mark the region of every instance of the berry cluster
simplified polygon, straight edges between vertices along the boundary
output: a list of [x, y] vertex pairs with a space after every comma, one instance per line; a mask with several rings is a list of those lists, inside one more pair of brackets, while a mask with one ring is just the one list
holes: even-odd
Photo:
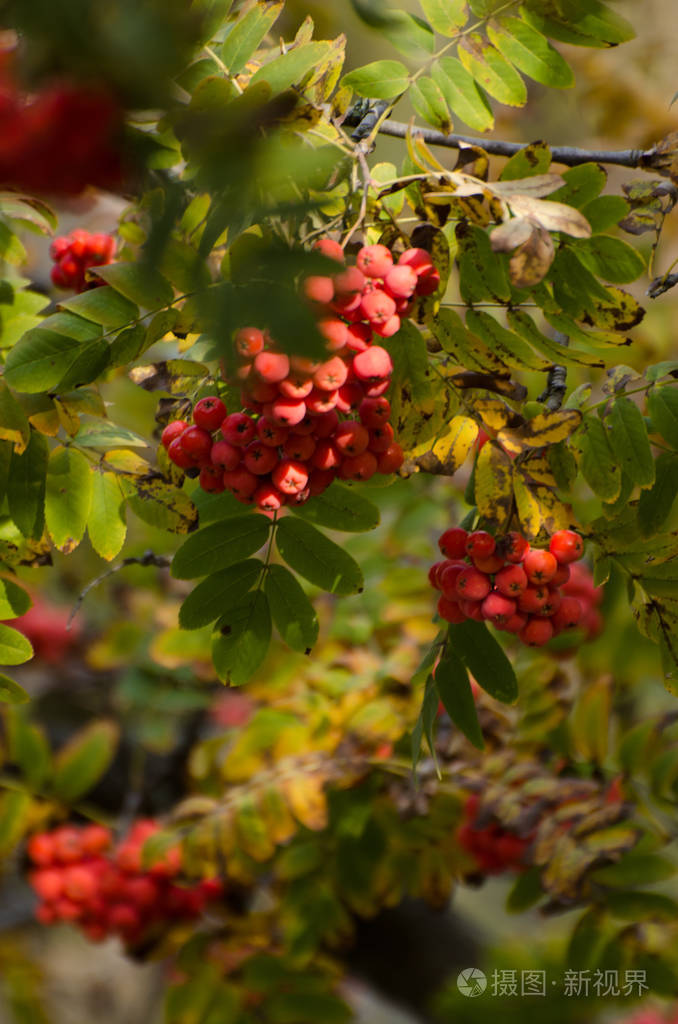
[[590, 611], [593, 596], [587, 597], [587, 585], [581, 572], [575, 574], [572, 589], [568, 592], [567, 585], [571, 578], [571, 564], [583, 556], [583, 539], [572, 530], [560, 530], [551, 537], [549, 550], [531, 548], [527, 540], [518, 532], [511, 532], [498, 540], [483, 530], [470, 533], [460, 528], [450, 528], [441, 535], [438, 545], [446, 560], [434, 564], [429, 571], [430, 584], [441, 593], [438, 603], [438, 614], [448, 622], [459, 623], [468, 618], [488, 621], [499, 629], [517, 634], [524, 643], [531, 646], [542, 646], [562, 631], [577, 626]]
[[308, 276], [303, 283], [304, 294], [314, 307], [329, 356], [324, 363], [282, 353], [268, 334], [253, 326], [237, 331], [235, 346], [238, 363], [232, 383], [240, 385], [242, 411], [229, 413], [218, 396], [204, 397], [193, 409], [193, 423], [175, 420], [164, 429], [161, 439], [171, 461], [198, 478], [204, 490], [217, 492], [228, 489], [240, 500], [270, 513], [289, 503], [300, 504], [324, 491], [334, 479], [369, 480], [375, 473], [389, 474], [399, 470], [404, 458], [389, 420], [391, 408], [386, 396], [393, 367], [388, 350], [373, 342], [373, 334], [386, 338], [398, 331], [402, 317], [410, 311], [414, 294], [430, 294], [437, 286], [440, 277], [425, 249], [408, 249], [395, 265], [391, 252], [383, 245], [364, 246], [358, 253], [356, 266], [345, 267], [342, 246], [327, 238], [315, 244], [324, 255], [343, 265], [335, 276]]
[[100, 825], [62, 826], [51, 832], [35, 833], [28, 842], [27, 852], [35, 867], [28, 878], [41, 900], [36, 911], [37, 919], [44, 924], [66, 921], [78, 924], [89, 939], [99, 941], [111, 935], [117, 935], [127, 944], [135, 946], [150, 928], [177, 919], [191, 919], [200, 915], [209, 901], [222, 896], [222, 886], [218, 879], [208, 879], [190, 887], [175, 884], [181, 868], [181, 854], [178, 847], [173, 847], [146, 869], [142, 867], [142, 849], [145, 842], [161, 828], [155, 821], [141, 820], [136, 822], [125, 838], [113, 849], [111, 830]]
[[4, 51], [0, 58], [0, 184], [38, 193], [69, 196], [79, 194], [89, 185], [112, 189], [120, 184], [123, 175], [120, 145], [123, 117], [117, 102], [107, 93], [95, 86], [86, 87], [65, 82], [51, 84], [29, 98], [23, 94], [14, 78], [11, 51]]
[[465, 800], [463, 821], [456, 833], [457, 841], [462, 848], [471, 855], [484, 875], [496, 875], [508, 871], [525, 871], [525, 852], [531, 841], [531, 837], [521, 837], [507, 830], [495, 822], [482, 826], [478, 824], [479, 798], [476, 794], [472, 794]]
[[59, 288], [71, 289], [79, 293], [97, 287], [105, 282], [95, 279], [86, 281], [86, 271], [92, 267], [110, 264], [114, 258], [117, 244], [112, 236], [102, 233], [93, 234], [81, 229], [75, 229], [68, 235], [55, 238], [50, 247], [50, 256], [56, 262], [51, 272], [52, 283]]

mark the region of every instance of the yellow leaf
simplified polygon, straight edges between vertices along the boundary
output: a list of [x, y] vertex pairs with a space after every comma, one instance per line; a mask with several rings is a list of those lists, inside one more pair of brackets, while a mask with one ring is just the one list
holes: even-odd
[[103, 461], [120, 473], [134, 476], [138, 475], [143, 475], [149, 472], [150, 466], [147, 461], [132, 451], [124, 449], [116, 449], [107, 451]]
[[532, 483], [519, 469], [514, 473], [513, 484], [515, 500], [521, 527], [528, 540], [536, 540], [539, 536], [546, 537], [561, 529], [569, 528], [575, 518], [569, 505], [563, 504], [552, 489], [541, 484]]
[[420, 445], [407, 455], [415, 460], [422, 471], [452, 475], [464, 463], [476, 440], [478, 433], [478, 427], [475, 421], [468, 416], [454, 416], [443, 433], [429, 449], [428, 442]]
[[522, 426], [514, 429], [500, 430], [496, 439], [509, 451], [513, 454], [518, 454], [527, 449], [541, 447], [557, 443], [566, 439], [579, 427], [582, 421], [582, 414], [577, 410], [566, 409], [543, 414], [538, 414]]
[[78, 415], [68, 404], [63, 402], [59, 398], [54, 398], [54, 405], [61, 425], [69, 436], [73, 437], [78, 431], [80, 427], [80, 419]]
[[548, 487], [556, 489], [557, 485], [550, 464], [548, 457], [545, 455], [535, 454], [524, 461], [521, 465], [521, 471], [534, 482], [543, 484]]
[[269, 785], [259, 795], [260, 809], [273, 842], [280, 844], [287, 842], [297, 831], [297, 826], [293, 819], [286, 801], [276, 785]]
[[499, 431], [508, 426], [516, 421], [516, 414], [508, 405], [499, 399], [491, 398], [483, 398], [474, 402], [473, 407], [474, 412], [480, 416], [486, 429], [493, 432]]
[[280, 780], [280, 784], [292, 812], [299, 822], [312, 830], [319, 831], [327, 826], [327, 807], [322, 777], [310, 774], [295, 773], [287, 775], [283, 774]]
[[475, 470], [475, 491], [476, 503], [480, 515], [494, 523], [500, 531], [508, 524], [513, 509], [513, 489], [512, 485], [513, 469], [512, 460], [499, 444], [489, 440], [483, 447], [478, 457]]
[[275, 851], [275, 845], [269, 833], [267, 825], [253, 797], [245, 794], [238, 801], [235, 819], [236, 826], [241, 848], [255, 860], [261, 862], [270, 859]]

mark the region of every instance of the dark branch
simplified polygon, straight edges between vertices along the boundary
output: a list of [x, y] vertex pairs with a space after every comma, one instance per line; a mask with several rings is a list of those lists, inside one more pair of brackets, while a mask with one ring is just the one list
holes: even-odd
[[[546, 390], [539, 396], [538, 401], [544, 402], [549, 411], [557, 411], [562, 405], [567, 389], [567, 370], [565, 366], [555, 364], [548, 373]], [[562, 332], [554, 331], [554, 341], [566, 347], [569, 342], [568, 336]]]
[[[633, 167], [650, 166], [655, 149], [645, 150], [623, 150], [619, 151], [587, 150], [566, 146], [550, 147], [553, 162], [573, 166], [589, 162], [595, 162]], [[456, 134], [446, 135], [433, 129], [414, 127], [411, 133], [422, 138], [427, 144], [459, 149], [466, 145], [480, 146], [487, 154], [508, 157], [525, 148], [525, 144]], [[410, 125], [386, 118], [377, 129], [380, 134], [401, 138], [406, 138]]]

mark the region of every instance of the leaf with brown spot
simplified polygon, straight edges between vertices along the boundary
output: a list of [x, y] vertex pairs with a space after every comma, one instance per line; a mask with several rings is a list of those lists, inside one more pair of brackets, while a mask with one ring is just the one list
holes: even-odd
[[555, 250], [552, 238], [546, 229], [535, 223], [530, 236], [513, 254], [509, 262], [509, 276], [513, 285], [518, 288], [531, 287], [540, 283], [546, 275], [552, 264], [555, 254]]
[[486, 429], [492, 432], [499, 431], [508, 426], [517, 426], [524, 423], [524, 419], [505, 403], [499, 399], [489, 398], [480, 398], [473, 403], [473, 411], [481, 418]]
[[479, 426], [469, 416], [454, 416], [443, 433], [430, 448], [420, 445], [411, 452], [407, 453], [407, 457], [413, 459], [422, 471], [452, 476], [466, 460], [477, 438]]
[[465, 371], [453, 374], [447, 378], [455, 387], [462, 389], [480, 389], [495, 392], [513, 400], [522, 401], [527, 397], [527, 388], [510, 378], [509, 374], [492, 374], [470, 371]]
[[645, 316], [645, 310], [632, 295], [620, 288], [613, 286], [607, 286], [606, 291], [610, 297], [606, 300], [596, 295], [592, 297], [593, 309], [589, 308], [587, 314], [582, 318], [585, 322], [602, 329], [623, 332], [631, 329], [639, 324]]
[[570, 409], [563, 409], [537, 415], [520, 427], [500, 430], [497, 439], [507, 450], [516, 455], [527, 449], [543, 447], [548, 445], [555, 444], [567, 439], [582, 424], [582, 415], [578, 410]]
[[513, 508], [513, 465], [510, 457], [496, 441], [487, 441], [479, 454], [475, 469], [475, 490], [476, 502], [480, 515], [487, 519], [500, 530], [506, 527], [510, 519]]
[[492, 230], [489, 235], [492, 248], [494, 252], [511, 252], [528, 241], [534, 232], [535, 222], [526, 217], [513, 217], [505, 221]]
[[523, 531], [528, 540], [533, 541], [540, 537], [550, 536], [558, 530], [568, 528], [574, 519], [571, 507], [562, 503], [553, 490], [543, 484], [535, 483], [522, 471], [522, 467], [515, 467], [513, 478], [513, 489], [519, 519]]
[[196, 529], [198, 525], [198, 511], [186, 493], [156, 476], [146, 476], [134, 478], [134, 492], [128, 497], [129, 505], [139, 518], [157, 528], [180, 534], [186, 534]]
[[563, 203], [535, 198], [525, 195], [514, 195], [506, 198], [514, 214], [531, 218], [548, 231], [556, 231], [578, 238], [590, 238], [592, 233], [590, 225], [581, 212], [573, 207]]

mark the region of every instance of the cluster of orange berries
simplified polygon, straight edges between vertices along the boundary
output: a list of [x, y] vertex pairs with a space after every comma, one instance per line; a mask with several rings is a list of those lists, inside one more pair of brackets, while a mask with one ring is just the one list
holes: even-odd
[[77, 924], [91, 941], [99, 941], [116, 934], [128, 945], [136, 945], [151, 928], [173, 920], [190, 920], [200, 915], [208, 903], [222, 896], [223, 888], [219, 879], [207, 879], [189, 887], [176, 883], [182, 867], [179, 847], [172, 847], [146, 869], [142, 865], [142, 851], [145, 842], [160, 830], [159, 824], [151, 820], [141, 820], [136, 822], [121, 842], [114, 848], [111, 830], [96, 824], [81, 826], [62, 826], [52, 831], [33, 834], [27, 845], [28, 855], [35, 867], [29, 874], [29, 880], [40, 899], [36, 912], [37, 919], [45, 925], [65, 921]]
[[229, 413], [218, 396], [203, 397], [193, 409], [192, 422], [173, 420], [163, 431], [162, 442], [171, 460], [199, 480], [203, 489], [210, 492], [230, 491], [241, 501], [271, 513], [288, 503], [300, 504], [324, 491], [334, 479], [366, 481], [376, 473], [388, 475], [399, 470], [404, 458], [389, 420], [392, 407], [385, 396], [394, 367], [388, 350], [373, 342], [373, 336], [390, 337], [411, 309], [414, 294], [430, 294], [437, 286], [440, 277], [425, 249], [408, 249], [395, 265], [391, 252], [383, 245], [364, 246], [357, 254], [357, 265], [346, 267], [342, 247], [330, 238], [315, 243], [318, 250], [343, 267], [333, 276], [308, 276], [303, 283], [304, 294], [313, 305], [329, 356], [323, 363], [283, 353], [268, 333], [255, 327], [242, 327], [234, 337], [238, 363], [232, 383], [240, 386], [242, 411]]
[[68, 235], [55, 238], [50, 247], [50, 255], [55, 264], [51, 271], [51, 280], [56, 287], [73, 290], [80, 293], [103, 284], [99, 279], [86, 280], [86, 271], [92, 267], [110, 264], [115, 259], [116, 243], [113, 237], [104, 233], [93, 234], [81, 229], [75, 229]]
[[441, 593], [437, 606], [440, 617], [452, 623], [461, 623], [467, 619], [486, 620], [499, 629], [517, 634], [524, 643], [531, 646], [542, 646], [558, 634], [583, 622], [590, 634], [597, 631], [595, 604], [599, 599], [587, 570], [569, 566], [583, 557], [583, 539], [573, 530], [559, 530], [551, 538], [548, 550], [533, 548], [522, 534], [514, 531], [497, 540], [488, 532], [480, 530], [469, 533], [461, 528], [450, 528], [439, 537], [439, 547], [446, 560], [435, 563], [428, 572], [431, 585]]
[[531, 837], [521, 837], [494, 822], [484, 825], [479, 824], [478, 815], [480, 800], [476, 794], [472, 794], [467, 799], [464, 806], [462, 823], [456, 833], [457, 842], [475, 861], [483, 875], [495, 875], [510, 871], [522, 871], [526, 870], [525, 852], [531, 841]]

